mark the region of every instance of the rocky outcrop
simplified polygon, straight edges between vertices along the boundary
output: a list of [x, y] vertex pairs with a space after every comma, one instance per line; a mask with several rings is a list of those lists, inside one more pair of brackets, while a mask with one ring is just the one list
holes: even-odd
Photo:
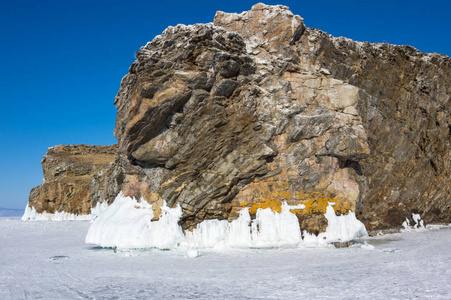
[[143, 197], [157, 208], [165, 201], [170, 205], [180, 204], [183, 210], [182, 226], [189, 229], [205, 219], [236, 219], [242, 207], [249, 207], [252, 215], [257, 209], [270, 207], [278, 212], [284, 200], [290, 205], [305, 204], [308, 208], [296, 211], [303, 229], [318, 232], [325, 229], [326, 222], [324, 215], [328, 202], [335, 202], [337, 212], [344, 213], [355, 208], [361, 199], [361, 185], [366, 187], [366, 179], [361, 173], [359, 161], [368, 157], [370, 153], [365, 129], [357, 110], [358, 103], [365, 100], [365, 93], [358, 88], [320, 72], [314, 65], [303, 63], [296, 46], [305, 28], [302, 18], [295, 16], [285, 7], [257, 4], [251, 11], [239, 14], [217, 13], [214, 24], [179, 25], [168, 29], [138, 52], [137, 59], [123, 80], [115, 104], [118, 110], [115, 133], [118, 140], [121, 165], [115, 164], [116, 173], [108, 179], [114, 186], [120, 176], [125, 196]]
[[370, 230], [397, 228], [414, 213], [420, 214], [426, 222], [451, 222], [450, 188], [447, 184], [450, 170], [450, 131], [451, 59], [444, 55], [422, 53], [412, 47], [364, 43], [331, 36], [319, 30], [306, 27], [302, 18], [291, 13], [287, 7], [258, 4], [242, 14], [218, 12], [212, 24], [181, 25], [170, 27], [141, 49], [122, 82], [114, 103], [118, 111], [114, 133], [118, 141], [118, 154], [110, 167], [90, 176], [90, 198], [93, 202], [112, 201], [122, 189], [124, 196], [142, 197], [158, 211], [165, 201], [169, 206], [180, 205], [183, 211], [180, 223], [184, 229], [191, 229], [205, 219], [236, 219], [240, 210], [247, 206], [252, 217], [260, 207], [280, 211], [283, 202], [293, 205], [304, 204], [306, 208], [294, 210], [302, 229], [315, 233], [324, 231], [327, 224], [324, 214], [329, 202], [334, 202], [337, 215], [354, 211]]
[[92, 146], [91, 145], [60, 145], [49, 148], [47, 153], [43, 158], [41, 163], [43, 168], [44, 176], [44, 180], [42, 184], [32, 189], [30, 193], [29, 202], [29, 206], [35, 208], [37, 213], [48, 212], [46, 213], [65, 212], [78, 215], [90, 214], [91, 204], [90, 186], [89, 185], [91, 177], [95, 174], [110, 167], [110, 163], [114, 161], [117, 151], [117, 145], [107, 146]]
[[385, 229], [399, 227], [403, 220], [415, 213], [421, 215], [425, 222], [451, 222], [451, 190], [448, 182], [450, 177], [451, 139], [451, 59], [444, 55], [423, 53], [409, 46], [362, 43], [343, 38], [335, 38], [319, 30], [309, 29], [298, 45], [299, 50], [308, 62], [328, 70], [331, 77], [344, 81], [364, 91], [366, 95], [359, 102], [357, 108], [368, 136], [368, 144], [371, 150], [371, 156], [360, 162], [362, 174], [367, 178], [368, 187], [363, 194], [363, 205], [358, 207], [357, 215], [366, 225], [368, 229]]
[[[120, 164], [115, 164], [115, 175], [108, 180], [129, 195], [144, 198], [158, 208], [164, 200], [170, 205], [180, 204], [184, 211], [182, 226], [190, 229], [205, 218], [234, 219], [241, 208], [250, 206], [250, 213], [269, 206], [277, 211], [284, 200], [293, 205], [303, 203], [308, 207], [297, 212], [301, 227], [312, 232], [323, 231], [327, 224], [323, 216], [327, 202], [335, 202], [337, 214], [355, 210], [370, 230], [399, 227], [404, 219], [414, 213], [420, 213], [426, 221], [450, 221], [449, 192], [446, 187], [449, 158], [449, 137], [450, 59], [444, 55], [424, 54], [410, 47], [355, 42], [344, 38], [335, 38], [319, 30], [306, 28], [301, 17], [293, 15], [286, 7], [257, 4], [250, 11], [239, 14], [218, 12], [212, 24], [170, 27], [140, 50], [127, 75], [123, 79], [115, 104], [118, 110], [115, 133], [119, 143]], [[123, 185], [117, 185], [117, 178], [121, 178]]]

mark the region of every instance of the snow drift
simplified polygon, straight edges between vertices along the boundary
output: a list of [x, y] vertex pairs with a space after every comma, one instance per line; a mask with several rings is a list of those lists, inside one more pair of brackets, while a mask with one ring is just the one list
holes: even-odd
[[154, 216], [152, 206], [144, 200], [140, 202], [129, 197], [124, 197], [121, 192], [109, 207], [95, 219], [89, 229], [86, 239], [86, 243], [95, 244], [104, 247], [137, 248], [155, 247], [161, 249], [172, 248], [182, 240], [183, 234], [181, 227], [177, 224], [182, 212], [181, 207], [170, 208], [165, 205], [161, 208], [162, 214], [159, 221], [153, 222], [151, 221]]
[[91, 208], [91, 214], [85, 215], [79, 215], [66, 212], [62, 211], [62, 212], [49, 213], [45, 212], [41, 213], [37, 213], [36, 209], [34, 207], [30, 207], [27, 203], [23, 216], [20, 218], [24, 221], [83, 221], [92, 220], [99, 216], [103, 210], [105, 210], [108, 206], [106, 202], [101, 203], [97, 203], [96, 207]]
[[61, 212], [49, 213], [45, 212], [41, 213], [37, 213], [35, 208], [31, 207], [27, 204], [23, 215], [21, 219], [24, 221], [68, 221], [91, 220], [91, 215], [79, 215], [73, 214], [66, 212]]
[[248, 208], [241, 209], [238, 219], [231, 222], [224, 220], [206, 220], [202, 222], [191, 232], [184, 234], [178, 222], [182, 214], [180, 206], [170, 208], [165, 203], [161, 209], [162, 213], [158, 221], [152, 221], [154, 214], [152, 206], [143, 200], [139, 202], [120, 193], [112, 204], [103, 211], [92, 223], [85, 240], [89, 244], [95, 244], [103, 247], [172, 249], [180, 247], [189, 249], [196, 248], [216, 248], [229, 247], [242, 248], [317, 246], [325, 245], [332, 242], [345, 242], [367, 234], [365, 227], [355, 216], [352, 212], [343, 216], [336, 216], [333, 208], [330, 202], [325, 215], [328, 221], [327, 231], [317, 236], [301, 232], [296, 215], [289, 211], [293, 209], [303, 209], [304, 205], [290, 206], [284, 203], [280, 213], [274, 212], [269, 209], [258, 209], [255, 220], [251, 220]]

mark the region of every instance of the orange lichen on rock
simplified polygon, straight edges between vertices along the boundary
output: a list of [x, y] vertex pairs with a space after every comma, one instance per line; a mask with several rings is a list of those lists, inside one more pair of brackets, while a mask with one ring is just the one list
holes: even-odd
[[[313, 197], [309, 200], [301, 203], [305, 205], [305, 209], [301, 212], [304, 214], [313, 214], [318, 213], [322, 214], [326, 213], [326, 210], [329, 204], [330, 203], [334, 203], [334, 209], [336, 213], [345, 214], [350, 211], [354, 211], [355, 207], [355, 204], [348, 200], [336, 198], [336, 197], [324, 195], [325, 194], [320, 194], [319, 196]], [[313, 193], [312, 196], [313, 196], [318, 193]]]
[[315, 192], [295, 191], [289, 187], [287, 182], [279, 182], [269, 181], [271, 182], [262, 181], [264, 182], [252, 183], [248, 189], [237, 196], [237, 205], [233, 205], [231, 214], [238, 213], [243, 207], [249, 207], [249, 214], [256, 214], [258, 209], [263, 209], [270, 208], [272, 211], [280, 213], [284, 202], [290, 205], [296, 205], [301, 204], [305, 205], [305, 209], [297, 209], [289, 210], [293, 213], [302, 215], [309, 214], [322, 214], [326, 213], [327, 206], [331, 203], [335, 203], [334, 208], [337, 213], [344, 214], [355, 209], [355, 204], [351, 201], [344, 199], [340, 199], [331, 194], [324, 192]]
[[353, 66], [351, 67], [357, 70], [361, 73], [364, 71], [360, 68], [362, 67], [357, 66]]
[[249, 203], [243, 203], [240, 205], [244, 208], [245, 207], [249, 207], [249, 213], [252, 214], [256, 214], [257, 210], [259, 209], [263, 209], [270, 208], [273, 212], [277, 212], [280, 213], [281, 209], [282, 203], [271, 199], [264, 199], [251, 204]]

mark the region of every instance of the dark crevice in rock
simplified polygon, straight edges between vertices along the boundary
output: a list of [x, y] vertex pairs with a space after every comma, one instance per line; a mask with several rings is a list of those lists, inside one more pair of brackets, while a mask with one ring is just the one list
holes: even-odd
[[304, 33], [306, 29], [304, 23], [300, 23], [302, 24], [298, 26], [294, 33], [292, 38], [290, 42], [290, 45], [295, 45], [296, 42], [300, 40], [300, 39]]
[[339, 164], [340, 168], [349, 168], [353, 169], [356, 173], [357, 175], [362, 176], [363, 174], [361, 166], [359, 162], [358, 161], [350, 160], [339, 160]]

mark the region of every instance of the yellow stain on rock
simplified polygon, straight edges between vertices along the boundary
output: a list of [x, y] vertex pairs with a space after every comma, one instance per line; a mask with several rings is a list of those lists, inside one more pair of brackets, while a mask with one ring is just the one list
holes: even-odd
[[362, 67], [357, 66], [353, 66], [351, 67], [357, 70], [361, 73], [364, 71], [360, 68]]
[[335, 213], [345, 214], [349, 211], [354, 211], [355, 205], [353, 202], [346, 199], [341, 199], [325, 192], [315, 192], [293, 191], [289, 188], [288, 183], [268, 182], [253, 183], [252, 188], [237, 197], [239, 206], [234, 205], [231, 213], [236, 213], [244, 207], [249, 207], [249, 214], [256, 214], [257, 210], [269, 208], [274, 212], [281, 213], [282, 203], [285, 202], [290, 205], [296, 205], [301, 204], [305, 205], [305, 209], [296, 209], [290, 210], [292, 213], [305, 215], [308, 214], [325, 214], [329, 203], [335, 203], [334, 207]]

